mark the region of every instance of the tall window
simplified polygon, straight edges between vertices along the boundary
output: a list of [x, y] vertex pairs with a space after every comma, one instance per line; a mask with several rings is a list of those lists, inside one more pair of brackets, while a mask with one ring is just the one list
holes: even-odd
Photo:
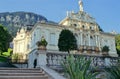
[[50, 45], [55, 45], [55, 35], [56, 34], [52, 33], [50, 35]]

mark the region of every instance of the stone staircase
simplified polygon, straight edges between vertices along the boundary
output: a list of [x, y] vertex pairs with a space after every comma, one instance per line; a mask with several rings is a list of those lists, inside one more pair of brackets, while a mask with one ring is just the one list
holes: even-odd
[[45, 73], [42, 69], [34, 68], [36, 69], [32, 69], [18, 68], [0, 68], [0, 79], [51, 79], [47, 77], [50, 77], [46, 74], [48, 73]]

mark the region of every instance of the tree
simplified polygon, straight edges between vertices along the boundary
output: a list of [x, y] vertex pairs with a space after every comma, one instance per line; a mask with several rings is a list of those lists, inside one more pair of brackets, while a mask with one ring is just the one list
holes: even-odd
[[76, 50], [77, 48], [77, 42], [75, 37], [71, 31], [69, 30], [63, 29], [65, 30], [62, 30], [59, 36], [58, 45], [60, 51], [68, 51], [66, 52], [70, 53], [70, 50]]
[[120, 56], [120, 34], [116, 35], [115, 39], [116, 45], [116, 49], [119, 56]]
[[0, 25], [0, 54], [2, 54], [2, 52], [6, 52], [9, 46], [9, 42], [12, 40], [12, 37], [7, 30], [3, 25]]

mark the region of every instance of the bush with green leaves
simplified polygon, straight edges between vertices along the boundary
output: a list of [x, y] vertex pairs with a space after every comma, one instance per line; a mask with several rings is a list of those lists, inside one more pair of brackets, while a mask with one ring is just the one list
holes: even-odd
[[11, 57], [13, 52], [13, 49], [10, 48], [9, 47], [7, 52], [3, 52], [3, 55], [1, 56], [7, 57]]
[[21, 60], [22, 58], [23, 60], [23, 55], [18, 53], [16, 53], [12, 55], [12, 62], [17, 62]]
[[66, 59], [66, 60], [62, 62], [62, 65], [65, 71], [65, 72], [67, 75], [69, 79], [96, 79], [96, 76], [100, 73], [96, 72], [91, 72], [90, 69], [91, 60], [86, 60], [85, 58], [81, 57], [74, 58], [74, 56], [73, 55], [69, 55]]
[[109, 67], [111, 68], [106, 68], [105, 70], [107, 79], [120, 79], [120, 67]]
[[36, 44], [38, 47], [41, 46], [45, 46], [46, 47], [48, 43], [47, 42], [45, 39], [46, 38], [42, 38], [41, 40], [36, 43]]
[[103, 45], [102, 52], [109, 52], [109, 47], [105, 45], [104, 47]]

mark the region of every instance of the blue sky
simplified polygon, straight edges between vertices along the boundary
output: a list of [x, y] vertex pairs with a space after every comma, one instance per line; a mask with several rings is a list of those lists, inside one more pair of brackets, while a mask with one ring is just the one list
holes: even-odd
[[[76, 13], [79, 9], [78, 2], [78, 0], [0, 0], [0, 12], [10, 12], [23, 11], [32, 12], [43, 15], [44, 16], [49, 20], [55, 21], [56, 22], [60, 22], [66, 15], [66, 11], [70, 11], [74, 10]], [[85, 11], [95, 18], [97, 22], [101, 27], [104, 31], [108, 32], [112, 32], [110, 31], [114, 30], [119, 33], [120, 33], [120, 0], [83, 0], [84, 6], [84, 11]]]

